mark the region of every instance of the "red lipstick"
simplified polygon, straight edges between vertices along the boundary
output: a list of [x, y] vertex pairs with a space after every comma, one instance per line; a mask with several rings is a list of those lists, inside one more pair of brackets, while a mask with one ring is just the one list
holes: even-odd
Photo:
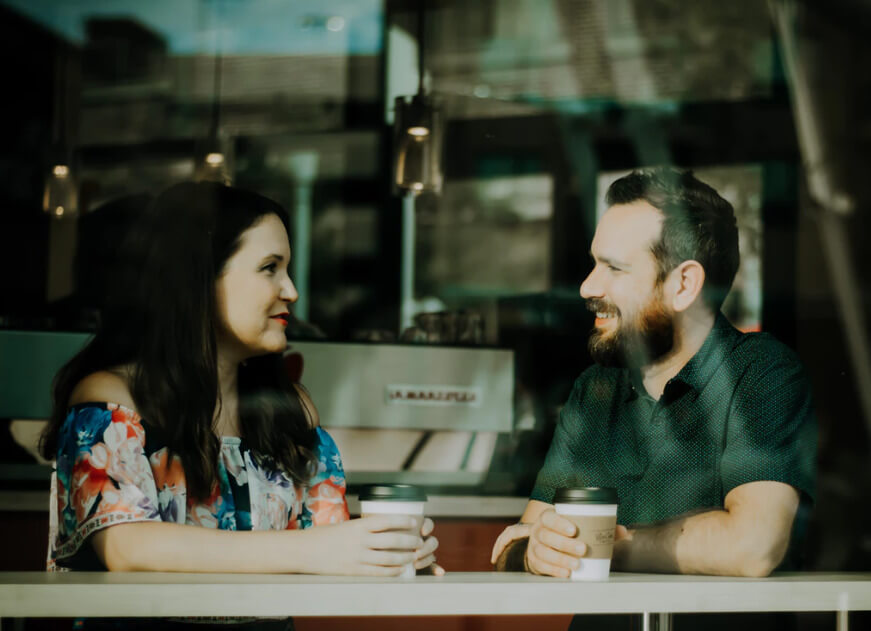
[[289, 313], [285, 313], [277, 314], [269, 317], [275, 320], [285, 327], [287, 326], [289, 317]]

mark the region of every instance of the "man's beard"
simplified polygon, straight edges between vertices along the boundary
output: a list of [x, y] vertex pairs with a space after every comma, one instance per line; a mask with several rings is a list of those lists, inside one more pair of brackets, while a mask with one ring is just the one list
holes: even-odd
[[659, 292], [631, 321], [624, 321], [615, 306], [603, 300], [591, 299], [587, 301], [587, 306], [591, 311], [615, 314], [619, 318], [617, 329], [612, 332], [605, 332], [598, 328], [593, 329], [588, 342], [588, 349], [594, 361], [603, 366], [614, 366], [638, 368], [650, 365], [671, 352], [674, 346], [674, 316], [665, 308]]

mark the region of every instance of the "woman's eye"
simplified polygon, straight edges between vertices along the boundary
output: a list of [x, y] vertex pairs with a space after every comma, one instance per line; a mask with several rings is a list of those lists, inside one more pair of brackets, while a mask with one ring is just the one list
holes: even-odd
[[261, 271], [266, 271], [271, 274], [275, 273], [277, 266], [275, 263], [271, 263], [266, 265], [261, 268]]

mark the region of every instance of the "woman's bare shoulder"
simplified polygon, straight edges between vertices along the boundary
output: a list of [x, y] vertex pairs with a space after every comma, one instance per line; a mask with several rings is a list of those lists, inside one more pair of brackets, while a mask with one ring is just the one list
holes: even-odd
[[113, 369], [95, 372], [88, 375], [76, 385], [70, 396], [69, 405], [90, 402], [107, 402], [116, 403], [135, 411], [136, 407], [123, 369]]

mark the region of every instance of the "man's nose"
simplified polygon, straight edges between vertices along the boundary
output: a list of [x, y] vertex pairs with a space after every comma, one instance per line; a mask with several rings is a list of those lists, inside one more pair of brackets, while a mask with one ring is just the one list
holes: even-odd
[[598, 267], [595, 267], [580, 285], [580, 296], [585, 299], [600, 297], [603, 295], [601, 284], [598, 280], [598, 276], [597, 271]]

